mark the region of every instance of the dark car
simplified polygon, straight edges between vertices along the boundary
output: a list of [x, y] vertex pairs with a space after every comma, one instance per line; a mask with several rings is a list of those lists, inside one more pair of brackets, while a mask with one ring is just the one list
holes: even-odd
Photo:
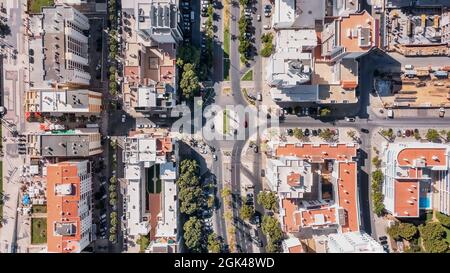
[[304, 135], [307, 136], [311, 135], [310, 134], [310, 130], [309, 129], [305, 129], [304, 131]]
[[293, 130], [291, 129], [287, 129], [287, 133], [289, 136], [293, 136]]
[[361, 128], [361, 132], [365, 133], [369, 133], [369, 130], [365, 128]]
[[254, 145], [256, 146], [253, 147], [254, 153], [258, 153], [258, 146]]
[[313, 131], [312, 129], [312, 134], [313, 136], [317, 136], [318, 135], [318, 131], [314, 129]]
[[387, 239], [387, 236], [381, 236], [380, 238], [379, 236], [379, 241], [387, 241], [388, 237]]

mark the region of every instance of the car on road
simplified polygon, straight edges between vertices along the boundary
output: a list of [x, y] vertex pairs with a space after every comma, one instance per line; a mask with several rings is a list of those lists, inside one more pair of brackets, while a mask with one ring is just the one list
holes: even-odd
[[309, 116], [309, 108], [305, 108], [304, 111], [304, 115]]
[[379, 236], [379, 241], [387, 241], [388, 237], [387, 239], [387, 236], [381, 236], [380, 238]]
[[439, 110], [439, 117], [443, 118], [445, 114], [445, 110], [442, 106]]
[[345, 117], [345, 120], [348, 122], [355, 122], [355, 118], [351, 117]]
[[365, 128], [361, 128], [360, 131], [364, 133], [369, 133], [369, 130]]
[[254, 222], [257, 227], [261, 227], [261, 220], [260, 215], [255, 213], [254, 218]]
[[310, 130], [309, 129], [305, 129], [304, 132], [304, 134], [307, 138], [310, 134]]
[[269, 25], [263, 25], [263, 29], [266, 30], [270, 30], [271, 28], [271, 26]]
[[314, 129], [312, 131], [312, 135], [315, 136], [319, 135], [318, 134], [318, 131]]
[[286, 134], [290, 136], [293, 136], [293, 129], [286, 129]]
[[259, 91], [257, 94], [257, 99], [258, 101], [262, 101], [262, 95]]
[[249, 122], [245, 121], [244, 126], [246, 129], [248, 127], [248, 123]]
[[396, 137], [401, 137], [402, 135], [402, 134], [401, 130], [398, 130], [396, 134], [398, 136]]
[[123, 122], [124, 124], [126, 120], [126, 116], [124, 113], [121, 117], [122, 124]]
[[213, 158], [216, 162], [217, 160], [217, 155], [215, 154], [213, 154]]

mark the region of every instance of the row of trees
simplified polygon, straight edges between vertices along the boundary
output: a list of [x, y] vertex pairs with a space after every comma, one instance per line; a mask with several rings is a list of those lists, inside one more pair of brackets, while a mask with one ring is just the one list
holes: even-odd
[[444, 141], [450, 142], [450, 131], [441, 130], [439, 133], [436, 129], [429, 129], [426, 134], [426, 139], [431, 142], [436, 142], [442, 139]]
[[263, 233], [267, 236], [268, 240], [266, 248], [266, 251], [270, 253], [278, 252], [280, 249], [281, 242], [283, 238], [283, 235], [279, 221], [275, 217], [266, 215], [263, 217], [262, 224], [262, 229]]
[[383, 202], [384, 198], [382, 191], [383, 175], [382, 170], [378, 169], [373, 172], [372, 173], [372, 183], [371, 185], [372, 191], [373, 211], [379, 216], [381, 216], [384, 211], [385, 207]]
[[273, 43], [273, 34], [271, 33], [265, 33], [261, 36], [261, 40], [263, 44], [263, 48], [261, 50], [261, 56], [266, 57], [272, 56], [271, 55], [273, 51], [273, 46], [272, 41]]
[[108, 3], [109, 23], [110, 29], [108, 37], [108, 46], [109, 52], [108, 56], [109, 62], [109, 91], [112, 96], [116, 96], [118, 92], [118, 85], [116, 81], [116, 77], [117, 67], [116, 60], [118, 53], [118, 38], [117, 31], [118, 27], [117, 18], [117, 5], [116, 0], [109, 0]]
[[441, 224], [437, 222], [430, 222], [424, 225], [420, 225], [419, 228], [420, 235], [422, 239], [423, 246], [426, 252], [433, 253], [443, 253], [448, 252], [448, 244], [445, 240], [446, 233], [445, 230]]
[[241, 15], [238, 22], [239, 30], [239, 35], [238, 37], [239, 41], [239, 45], [238, 49], [240, 54], [240, 59], [242, 63], [246, 63], [248, 59], [248, 54], [250, 50], [252, 45], [250, 41], [246, 36], [245, 33], [247, 33], [247, 31], [250, 25], [249, 26], [249, 22], [242, 9], [241, 14]]
[[[109, 204], [113, 209], [117, 204], [117, 177], [114, 175], [110, 177], [109, 181], [109, 185], [108, 189], [109, 193]], [[116, 241], [117, 231], [117, 213], [114, 211], [110, 213], [110, 221], [109, 240], [110, 242], [114, 242]], [[117, 145], [117, 140], [113, 140], [110, 142], [112, 158], [111, 166], [112, 170], [117, 168], [117, 159], [116, 152], [118, 144]]]
[[178, 68], [182, 71], [181, 75], [180, 86], [184, 98], [190, 100], [196, 95], [197, 95], [200, 89], [199, 79], [197, 75], [200, 62], [200, 51], [196, 48], [189, 44], [184, 44], [178, 49], [177, 56], [177, 64]]

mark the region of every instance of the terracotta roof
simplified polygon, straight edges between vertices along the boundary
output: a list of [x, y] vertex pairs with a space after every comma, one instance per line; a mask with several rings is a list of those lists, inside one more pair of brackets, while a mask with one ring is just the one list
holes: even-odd
[[[375, 41], [374, 24], [375, 22], [372, 16], [368, 12], [364, 11], [361, 13], [350, 14], [348, 17], [343, 17], [340, 19], [338, 19], [340, 32], [339, 34], [340, 46], [345, 47], [347, 52], [365, 52], [371, 47], [375, 45]], [[371, 46], [365, 47], [361, 47], [358, 42], [359, 38], [354, 35], [349, 35], [349, 30], [354, 32], [358, 30], [358, 26], [369, 30], [370, 36], [369, 35]]]
[[287, 177], [287, 181], [288, 185], [293, 187], [301, 185], [300, 184], [301, 175], [299, 173], [291, 172]]
[[336, 218], [336, 212], [335, 208], [331, 207], [322, 207], [324, 208], [307, 210], [301, 212], [301, 217], [297, 218], [301, 221], [301, 226], [305, 227], [306, 226], [321, 226], [325, 225], [336, 224], [337, 223]]
[[397, 159], [399, 166], [413, 166], [414, 160], [418, 159], [420, 160], [424, 160], [427, 166], [446, 166], [447, 162], [446, 161], [446, 155], [445, 157], [446, 149], [444, 148], [406, 148], [398, 152]]
[[155, 239], [156, 229], [158, 222], [158, 215], [161, 211], [161, 195], [160, 193], [154, 194], [156, 193], [150, 193], [148, 197], [149, 201], [150, 219], [149, 218], [151, 228], [150, 231], [150, 241], [152, 241]]
[[296, 245], [298, 246], [289, 247], [288, 249], [289, 253], [304, 253], [303, 247], [300, 245]]
[[300, 221], [296, 221], [297, 207], [298, 209], [297, 203], [295, 199], [288, 199], [286, 198], [282, 200], [282, 207], [285, 211], [285, 215], [283, 218], [283, 223], [282, 227], [285, 232], [298, 232], [299, 230], [299, 225]]
[[407, 181], [401, 180], [403, 181], [396, 180], [394, 183], [394, 193], [395, 191], [394, 199], [395, 205], [394, 203], [394, 208], [396, 216], [401, 217], [419, 217], [419, 183], [417, 180]]
[[355, 81], [350, 81], [342, 80], [341, 83], [341, 87], [345, 89], [355, 89], [358, 85], [359, 84]]
[[[80, 178], [77, 174], [77, 166], [72, 164], [69, 162], [63, 162], [47, 166], [47, 246], [49, 252], [58, 252], [63, 253], [80, 252], [79, 245], [80, 237], [80, 219], [78, 211], [78, 206], [80, 199]], [[75, 228], [74, 235], [63, 235], [63, 236], [56, 234], [55, 229], [57, 224], [67, 224], [72, 224]], [[56, 187], [61, 185], [70, 185], [72, 193], [69, 195], [58, 195], [55, 191]]]
[[287, 144], [283, 146], [278, 146], [275, 152], [277, 157], [284, 156], [295, 156], [304, 159], [309, 159], [315, 157], [319, 157], [324, 159], [349, 160], [356, 156], [356, 146], [348, 146], [345, 144], [337, 144], [336, 146], [332, 146], [328, 144], [322, 144], [315, 146], [311, 144], [296, 145], [292, 144]]
[[339, 206], [345, 210], [345, 224], [341, 224], [342, 226], [342, 232], [349, 232], [358, 231], [359, 229], [358, 204], [357, 206], [357, 182], [356, 171], [357, 169], [356, 162], [352, 162], [346, 163], [341, 161], [339, 164], [338, 191], [339, 201]]

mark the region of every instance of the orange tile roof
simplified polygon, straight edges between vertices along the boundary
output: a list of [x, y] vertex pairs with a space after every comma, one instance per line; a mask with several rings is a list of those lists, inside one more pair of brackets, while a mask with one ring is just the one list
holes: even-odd
[[359, 26], [366, 28], [370, 28], [370, 41], [373, 46], [375, 42], [374, 23], [375, 23], [373, 18], [368, 12], [364, 11], [361, 13], [350, 14], [348, 17], [343, 17], [340, 19], [338, 19], [340, 26], [340, 33], [338, 34], [340, 38], [341, 47], [345, 47], [347, 52], [364, 52], [368, 50], [371, 46], [367, 47], [360, 47], [358, 44], [358, 37], [348, 37], [348, 30], [355, 30]]
[[350, 81], [342, 80], [341, 83], [341, 87], [345, 89], [355, 89], [358, 85], [359, 84], [355, 81]]
[[[78, 211], [78, 206], [80, 199], [80, 178], [77, 174], [77, 166], [69, 162], [63, 162], [47, 166], [47, 242], [48, 252], [55, 252], [64, 253], [77, 252], [81, 251], [78, 244], [81, 238], [80, 229], [80, 217]], [[71, 223], [75, 225], [76, 231], [74, 236], [63, 236], [55, 234], [55, 225], [58, 223]], [[57, 185], [63, 185], [69, 183], [72, 187], [73, 195], [57, 195], [55, 191]]]
[[[445, 154], [447, 149], [443, 148], [406, 148], [398, 152], [397, 159], [399, 166], [411, 166], [416, 159], [420, 159], [424, 158], [425, 162], [426, 162], [426, 166], [442, 166], [447, 164]], [[433, 158], [433, 155], [437, 157], [435, 161]]]
[[299, 186], [300, 182], [301, 176], [299, 173], [291, 172], [287, 177], [287, 181], [288, 185], [293, 187], [298, 186]]
[[339, 206], [345, 210], [345, 216], [346, 218], [345, 223], [342, 227], [342, 232], [351, 232], [359, 230], [359, 221], [357, 201], [357, 182], [356, 171], [357, 169], [356, 162], [352, 162], [346, 163], [341, 161], [339, 164], [338, 193], [339, 199]]
[[296, 221], [297, 207], [298, 209], [297, 203], [295, 199], [288, 199], [286, 198], [282, 200], [282, 207], [285, 211], [285, 215], [283, 218], [283, 227], [282, 227], [285, 232], [298, 232], [299, 230], [299, 221]]
[[311, 159], [314, 157], [319, 157], [324, 159], [349, 160], [356, 156], [356, 146], [350, 147], [345, 144], [337, 144], [336, 146], [332, 146], [328, 144], [321, 144], [317, 146], [313, 146], [312, 144], [303, 144], [303, 146], [297, 146], [293, 144], [288, 144], [284, 146], [278, 146], [275, 152], [277, 157], [284, 156], [294, 156], [305, 159]]
[[296, 245], [298, 246], [289, 247], [288, 249], [289, 253], [304, 253], [303, 247], [300, 245]]
[[[322, 207], [324, 208], [307, 210], [301, 212], [301, 217], [298, 218], [301, 223], [301, 226], [316, 226], [332, 224], [336, 224], [336, 212], [335, 208], [329, 207]], [[319, 215], [323, 215], [324, 219], [324, 223], [322, 224], [316, 223], [315, 218], [317, 216], [321, 216]]]
[[150, 220], [149, 218], [151, 228], [150, 231], [150, 241], [154, 240], [155, 238], [156, 233], [156, 229], [158, 222], [158, 214], [160, 213], [161, 209], [161, 195], [160, 193], [154, 194], [156, 193], [150, 193], [148, 199], [149, 197], [149, 200]]
[[419, 206], [418, 202], [419, 198], [419, 182], [416, 180], [411, 181], [407, 181], [401, 180], [403, 181], [396, 180], [394, 183], [394, 193], [395, 191], [394, 202], [395, 200], [394, 209], [397, 217], [419, 217]]

